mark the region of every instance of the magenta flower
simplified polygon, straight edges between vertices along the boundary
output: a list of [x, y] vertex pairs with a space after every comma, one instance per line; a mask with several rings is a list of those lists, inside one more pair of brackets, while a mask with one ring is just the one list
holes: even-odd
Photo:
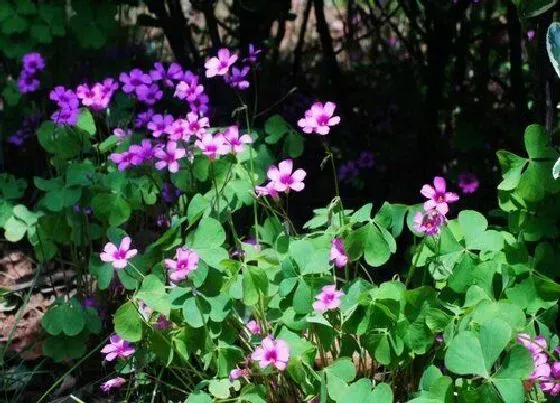
[[188, 122], [184, 119], [175, 119], [173, 123], [169, 125], [164, 129], [164, 133], [168, 134], [168, 139], [175, 141], [183, 139], [188, 141]]
[[458, 178], [459, 182], [458, 184], [463, 194], [470, 194], [476, 192], [480, 184], [479, 180], [477, 178], [474, 174], [470, 173], [461, 173]]
[[177, 143], [173, 141], [168, 141], [165, 148], [158, 148], [155, 152], [155, 156], [160, 160], [155, 164], [156, 170], [161, 170], [167, 167], [168, 171], [172, 173], [175, 173], [179, 171], [179, 165], [178, 160], [185, 157], [186, 153], [185, 148], [177, 148]]
[[248, 49], [248, 51], [247, 58], [243, 59], [243, 61], [251, 63], [253, 64], [258, 62], [258, 55], [263, 51], [259, 49], [254, 45], [255, 44], [250, 43]]
[[171, 63], [167, 71], [161, 62], [155, 62], [154, 65], [154, 69], [149, 72], [150, 78], [154, 81], [163, 81], [166, 87], [171, 87], [175, 86], [173, 80], [177, 81], [182, 79], [183, 75], [183, 71], [181, 67], [178, 63]]
[[105, 97], [107, 97], [111, 98], [115, 91], [119, 90], [119, 82], [116, 81], [112, 78], [105, 78], [101, 84], [101, 90]]
[[39, 71], [42, 71], [45, 67], [45, 62], [41, 54], [37, 52], [31, 52], [33, 53], [28, 53], [24, 55], [22, 59], [24, 71], [30, 74], [34, 74]]
[[40, 81], [31, 74], [23, 70], [17, 82], [17, 87], [21, 93], [26, 93], [33, 92], [39, 89], [40, 85]]
[[244, 90], [249, 88], [250, 84], [246, 77], [249, 72], [249, 68], [250, 67], [246, 66], [241, 69], [237, 69], [236, 67], [232, 67], [231, 74], [224, 76], [225, 82], [229, 84], [232, 88], [236, 88], [240, 90]]
[[65, 125], [73, 126], [77, 125], [78, 118], [80, 113], [79, 109], [69, 108], [63, 108], [55, 111], [51, 116], [51, 120], [56, 124], [60, 126]]
[[229, 147], [224, 138], [223, 135], [217, 134], [213, 136], [212, 134], [206, 133], [201, 138], [196, 140], [194, 145], [201, 150], [202, 154], [207, 156], [211, 159], [215, 159], [220, 157], [221, 155], [225, 155], [229, 153]]
[[417, 212], [414, 217], [414, 229], [418, 232], [420, 232], [427, 236], [433, 236], [438, 233], [445, 222], [445, 216], [434, 210], [423, 213], [421, 212]]
[[189, 81], [180, 81], [175, 88], [174, 97], [191, 102], [196, 100], [200, 96], [203, 94], [204, 88], [202, 85], [198, 84], [197, 80], [195, 79]]
[[135, 127], [138, 128], [146, 127], [148, 124], [152, 119], [154, 115], [154, 109], [150, 108], [145, 111], [140, 113], [136, 116], [135, 123]]
[[240, 138], [238, 126], [232, 125], [224, 131], [223, 135], [227, 143], [231, 148], [231, 154], [237, 154], [242, 153], [245, 149], [245, 145], [253, 142], [251, 137], [247, 134], [243, 134]]
[[183, 248], [177, 248], [176, 251], [176, 256], [175, 260], [171, 259], [165, 259], [165, 266], [171, 271], [170, 278], [173, 281], [179, 281], [184, 279], [188, 277], [191, 272], [197, 269], [199, 261], [199, 255], [194, 251], [189, 249]]
[[77, 96], [81, 101], [83, 105], [92, 109], [97, 110], [102, 110], [107, 108], [109, 103], [111, 99], [112, 93], [106, 91], [105, 87], [100, 83], [96, 83], [91, 87], [86, 84], [80, 84], [77, 88], [76, 92]]
[[259, 325], [255, 320], [252, 320], [246, 323], [246, 327], [248, 330], [250, 334], [252, 334], [257, 335], [261, 333], [261, 329]]
[[519, 333], [517, 337], [517, 343], [521, 344], [527, 348], [532, 355], [536, 355], [537, 354], [542, 353], [547, 349], [548, 345], [546, 339], [542, 336], [536, 336], [533, 340], [530, 335], [525, 333]]
[[275, 188], [275, 187], [273, 182], [268, 182], [266, 185], [262, 186], [255, 186], [255, 190], [257, 197], [264, 196], [269, 196], [273, 198], [275, 200], [279, 200], [279, 195]]
[[128, 73], [124, 72], [120, 72], [119, 79], [123, 84], [122, 90], [126, 93], [131, 93], [137, 91], [138, 88], [143, 85], [151, 84], [152, 80], [149, 75], [143, 72], [142, 70], [135, 68]]
[[443, 177], [436, 176], [433, 182], [434, 186], [427, 184], [422, 187], [420, 193], [430, 200], [424, 202], [424, 207], [425, 211], [430, 211], [435, 210], [441, 214], [446, 215], [448, 211], [448, 203], [452, 203], [458, 201], [460, 197], [456, 194], [451, 192], [446, 192], [446, 183]]
[[332, 240], [329, 258], [330, 261], [334, 261], [335, 266], [339, 268], [346, 266], [348, 262], [348, 257], [345, 250], [343, 240], [342, 238], [336, 238]]
[[172, 324], [166, 317], [165, 315], [161, 314], [160, 314], [157, 319], [154, 325], [155, 329], [160, 330], [165, 330], [171, 328]]
[[336, 105], [332, 102], [326, 102], [324, 105], [320, 102], [315, 102], [310, 109], [305, 112], [305, 117], [297, 121], [298, 126], [302, 128], [305, 133], [309, 134], [314, 132], [320, 135], [328, 135], [331, 127], [339, 124], [341, 120], [339, 116], [333, 116]]
[[136, 94], [138, 101], [144, 102], [146, 104], [150, 106], [154, 105], [157, 101], [161, 100], [163, 96], [163, 92], [156, 83], [149, 85], [143, 84], [136, 88]]
[[173, 115], [167, 115], [163, 116], [159, 114], [153, 116], [147, 125], [147, 128], [152, 131], [152, 135], [157, 138], [161, 136], [169, 125], [173, 124], [174, 120]]
[[304, 190], [304, 185], [303, 181], [307, 173], [302, 169], [298, 169], [292, 173], [293, 169], [293, 163], [291, 159], [287, 159], [279, 163], [278, 168], [274, 164], [268, 168], [267, 175], [270, 180], [273, 184], [274, 188], [277, 192], [285, 192], [287, 193], [291, 190], [298, 192]]
[[100, 353], [106, 354], [105, 359], [107, 361], [112, 361], [117, 358], [121, 357], [125, 358], [135, 353], [135, 348], [131, 346], [128, 342], [122, 339], [116, 334], [112, 334], [110, 337], [110, 343], [104, 346]]
[[111, 379], [110, 379], [103, 383], [100, 387], [102, 391], [107, 392], [114, 388], [120, 388], [127, 381], [123, 378], [119, 377]]
[[318, 301], [313, 302], [313, 308], [316, 313], [321, 314], [329, 310], [333, 310], [339, 307], [341, 303], [340, 299], [345, 293], [336, 289], [336, 285], [328, 285], [323, 287], [321, 293], [314, 298]]
[[529, 30], [527, 33], [527, 39], [528, 41], [532, 41], [536, 36], [536, 32], [533, 30]]
[[129, 167], [133, 165], [133, 160], [135, 156], [136, 155], [132, 152], [129, 151], [125, 151], [121, 153], [112, 153], [109, 157], [110, 160], [118, 166], [118, 170], [122, 172], [126, 170]]
[[114, 244], [110, 242], [107, 243], [104, 248], [104, 251], [100, 253], [100, 259], [105, 262], [111, 262], [112, 266], [117, 269], [125, 268], [128, 264], [128, 260], [131, 259], [137, 255], [137, 249], [130, 249], [131, 240], [130, 237], [126, 237], [121, 240], [118, 249]]
[[218, 51], [217, 57], [213, 57], [206, 61], [204, 65], [206, 72], [206, 77], [211, 78], [217, 76], [223, 76], [227, 74], [231, 65], [237, 61], [238, 57], [236, 54], [231, 53], [229, 49], [223, 48]]
[[240, 378], [248, 378], [249, 376], [249, 370], [247, 369], [241, 369], [235, 368], [237, 369], [233, 369], [230, 371], [229, 378], [230, 382], [232, 382]]
[[190, 137], [186, 139], [187, 141], [193, 135], [200, 139], [206, 134], [205, 128], [209, 127], [209, 119], [206, 117], [199, 117], [196, 113], [190, 112], [187, 114], [187, 118], [188, 124], [187, 133]]
[[113, 133], [116, 137], [120, 139], [124, 139], [132, 135], [133, 131], [130, 129], [115, 128], [113, 131]]
[[79, 106], [79, 101], [77, 95], [71, 89], [66, 89], [62, 86], [58, 86], [51, 90], [48, 97], [56, 103], [62, 109], [77, 109]]
[[154, 147], [149, 139], [143, 139], [141, 145], [131, 145], [128, 151], [133, 154], [131, 161], [133, 165], [140, 165], [144, 163], [149, 163], [153, 160], [155, 151]]
[[251, 355], [251, 360], [258, 361], [260, 369], [264, 369], [270, 365], [281, 371], [285, 370], [289, 359], [289, 355], [290, 351], [288, 343], [283, 340], [276, 340], [271, 336], [267, 336], [262, 342], [260, 347], [256, 348], [254, 352]]
[[204, 115], [209, 111], [209, 97], [205, 94], [203, 93], [193, 101], [189, 102], [189, 106], [191, 110], [191, 112], [199, 114]]

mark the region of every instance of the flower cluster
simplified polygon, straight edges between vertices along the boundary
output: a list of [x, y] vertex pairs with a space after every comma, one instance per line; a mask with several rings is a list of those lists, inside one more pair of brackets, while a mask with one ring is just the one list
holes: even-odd
[[551, 361], [547, 351], [548, 345], [546, 339], [542, 336], [538, 336], [533, 339], [528, 334], [522, 333], [517, 336], [517, 342], [526, 347], [531, 354], [534, 365], [534, 370], [529, 376], [529, 388], [536, 382], [540, 385], [541, 390], [552, 396], [556, 396], [560, 395], [560, 361]]
[[36, 52], [24, 54], [22, 61], [23, 66], [19, 77], [17, 81], [17, 85], [20, 92], [25, 93], [33, 92], [39, 89], [40, 85], [40, 81], [36, 76], [38, 72], [44, 70], [45, 66], [45, 62], [41, 54]]
[[79, 113], [79, 100], [77, 94], [72, 90], [62, 86], [58, 86], [50, 91], [49, 98], [57, 104], [58, 108], [51, 116], [51, 119], [58, 125], [67, 125], [74, 126], [77, 124]]
[[304, 188], [303, 180], [305, 179], [306, 173], [303, 169], [298, 169], [293, 172], [293, 161], [290, 159], [286, 159], [278, 164], [278, 166], [273, 165], [268, 168], [267, 175], [269, 182], [263, 186], [256, 186], [255, 190], [258, 196], [270, 196], [276, 199], [278, 198], [278, 193], [289, 193], [291, 189], [296, 192], [302, 191]]
[[[245, 65], [235, 66], [234, 64], [239, 61], [239, 56], [226, 48], [223, 48], [218, 51], [217, 55], [207, 60], [204, 65], [206, 71], [205, 73], [206, 77], [211, 78], [219, 76], [223, 78], [224, 82], [234, 89], [245, 90], [249, 88], [250, 84], [247, 78], [250, 70], [250, 65]], [[261, 51], [252, 44], [249, 44], [248, 57], [241, 61], [251, 64], [256, 64], [258, 60], [258, 56]]]
[[76, 93], [77, 96], [80, 100], [82, 105], [93, 110], [99, 111], [107, 109], [114, 93], [119, 87], [119, 83], [111, 78], [107, 78], [102, 82], [98, 82], [91, 85], [84, 83], [77, 86]]
[[15, 146], [22, 146], [25, 141], [34, 134], [41, 121], [42, 118], [40, 114], [32, 114], [24, 117], [21, 128], [8, 138], [9, 143]]
[[414, 217], [414, 227], [416, 231], [423, 233], [428, 236], [433, 236], [437, 234], [445, 222], [449, 208], [448, 204], [458, 201], [460, 197], [455, 193], [446, 191], [446, 183], [444, 178], [438, 176], [433, 179], [433, 185], [427, 184], [422, 187], [420, 193], [428, 199], [424, 204], [424, 213], [418, 211]]

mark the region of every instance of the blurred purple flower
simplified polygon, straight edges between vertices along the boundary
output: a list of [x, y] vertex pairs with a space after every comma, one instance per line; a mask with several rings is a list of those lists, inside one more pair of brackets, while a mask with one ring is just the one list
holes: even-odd
[[145, 73], [141, 70], [136, 68], [132, 70], [128, 73], [124, 72], [120, 72], [119, 79], [123, 84], [122, 90], [126, 93], [131, 93], [136, 91], [140, 86], [153, 83], [149, 75]]
[[357, 165], [361, 168], [369, 168], [373, 167], [375, 163], [375, 159], [373, 153], [369, 151], [363, 151], [358, 158], [357, 163]]

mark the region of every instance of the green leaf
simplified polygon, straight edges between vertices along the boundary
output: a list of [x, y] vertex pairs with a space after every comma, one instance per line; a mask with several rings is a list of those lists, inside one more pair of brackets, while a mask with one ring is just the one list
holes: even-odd
[[132, 342], [136, 342], [142, 340], [143, 325], [136, 306], [130, 301], [128, 301], [117, 309], [114, 318], [115, 332], [123, 339]]
[[513, 0], [514, 4], [518, 7], [519, 15], [524, 18], [528, 18], [535, 17], [544, 13], [556, 5], [557, 0]]
[[198, 307], [196, 297], [191, 297], [186, 299], [183, 305], [183, 316], [185, 320], [188, 325], [194, 328], [198, 328], [203, 326], [205, 322], [203, 314]]
[[219, 268], [220, 261], [227, 259], [229, 256], [227, 252], [222, 246], [226, 238], [225, 232], [221, 224], [215, 219], [207, 217], [202, 219], [199, 224], [197, 229], [189, 236], [188, 242], [191, 248], [195, 250], [199, 254], [200, 258], [206, 262], [209, 266]]
[[7, 35], [22, 33], [26, 31], [28, 27], [27, 20], [22, 17], [14, 13], [11, 17], [4, 20], [1, 25], [3, 33]]
[[264, 269], [256, 266], [248, 266], [243, 269], [242, 288], [243, 286], [243, 300], [245, 304], [253, 306], [257, 304], [259, 300], [259, 295], [266, 296], [268, 289], [268, 278]]
[[527, 163], [528, 160], [506, 151], [499, 151], [497, 154], [502, 171], [503, 180], [498, 186], [498, 190], [514, 190], [518, 186], [523, 169]]
[[350, 218], [350, 223], [355, 223], [366, 222], [370, 220], [371, 213], [372, 209], [372, 203], [368, 203], [362, 207], [354, 213], [352, 215]]
[[198, 220], [209, 207], [210, 203], [202, 194], [195, 194], [192, 198], [189, 204], [187, 213], [187, 217], [188, 221], [191, 225]]
[[487, 371], [490, 371], [494, 363], [511, 340], [512, 330], [508, 324], [502, 320], [496, 318], [486, 322], [481, 326], [480, 333], [480, 343]]
[[213, 401], [212, 397], [208, 394], [204, 392], [199, 391], [195, 391], [189, 395], [189, 397], [186, 402], [187, 403], [212, 403]]
[[9, 217], [6, 221], [4, 225], [5, 233], [4, 235], [7, 240], [11, 242], [15, 242], [20, 241], [24, 237], [27, 230], [27, 224], [21, 220], [14, 217]]
[[5, 86], [2, 92], [2, 96], [8, 106], [11, 107], [18, 105], [22, 97], [22, 93], [19, 90], [15, 81], [11, 80], [5, 83]]
[[445, 354], [445, 365], [448, 370], [461, 375], [473, 374], [488, 378], [489, 374], [486, 368], [483, 352], [479, 340], [474, 333], [467, 331], [463, 331], [453, 338]]
[[300, 280], [294, 294], [293, 300], [293, 304], [294, 310], [297, 314], [306, 314], [312, 311], [313, 296], [311, 287], [310, 287], [302, 280]]
[[295, 131], [291, 131], [286, 137], [284, 142], [283, 153], [288, 156], [292, 158], [296, 158], [302, 155], [304, 150], [304, 137]]
[[268, 144], [275, 144], [286, 134], [292, 129], [289, 124], [281, 115], [274, 115], [266, 120], [264, 128], [266, 133], [268, 134], [264, 141]]
[[97, 217], [108, 220], [110, 226], [117, 227], [128, 220], [131, 212], [128, 204], [120, 194], [113, 194], [101, 193], [96, 195], [95, 195], [91, 202], [94, 213]]
[[75, 336], [81, 333], [85, 325], [85, 316], [83, 308], [77, 299], [73, 298], [68, 302], [63, 304], [56, 305], [48, 310], [48, 311], [43, 317], [41, 322], [44, 329], [51, 335], [58, 335], [62, 332], [69, 336]]
[[95, 173], [95, 168], [91, 162], [83, 162], [79, 163], [71, 163], [67, 170], [66, 177], [66, 186], [88, 186], [92, 185], [93, 180], [93, 176]]
[[234, 385], [227, 379], [212, 379], [209, 383], [209, 390], [212, 395], [216, 398], [221, 399], [228, 399], [230, 396], [230, 389]]
[[96, 129], [95, 122], [91, 113], [88, 108], [81, 108], [80, 111], [77, 122], [77, 127], [85, 131], [92, 136], [96, 134]]
[[348, 383], [352, 381], [356, 376], [356, 368], [352, 360], [348, 358], [340, 358], [333, 362], [330, 366], [325, 369], [325, 371]]
[[157, 276], [150, 274], [144, 278], [141, 286], [136, 296], [138, 298], [143, 300], [146, 305], [158, 312], [168, 317], [170, 313], [171, 307], [168, 295], [166, 292], [165, 286], [161, 280]]

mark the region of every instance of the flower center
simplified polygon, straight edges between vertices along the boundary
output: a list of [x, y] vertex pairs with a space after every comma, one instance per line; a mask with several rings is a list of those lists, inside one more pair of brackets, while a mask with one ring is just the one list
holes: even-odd
[[444, 203], [445, 201], [445, 195], [441, 193], [436, 193], [435, 198], [436, 202], [439, 203]]
[[327, 304], [331, 303], [334, 299], [334, 294], [330, 294], [330, 293], [323, 296], [323, 302]]
[[119, 249], [119, 250], [115, 252], [115, 256], [114, 254], [115, 259], [125, 259], [126, 257], [126, 250]]
[[317, 117], [316, 121], [319, 126], [326, 126], [328, 125], [329, 117], [325, 115], [320, 115], [322, 116]]
[[265, 356], [264, 357], [266, 361], [273, 361], [273, 362], [277, 360], [277, 354], [276, 350], [269, 350], [265, 352]]
[[294, 180], [290, 174], [285, 174], [287, 175], [282, 175], [280, 178], [280, 182], [286, 185], [290, 185], [294, 183]]

